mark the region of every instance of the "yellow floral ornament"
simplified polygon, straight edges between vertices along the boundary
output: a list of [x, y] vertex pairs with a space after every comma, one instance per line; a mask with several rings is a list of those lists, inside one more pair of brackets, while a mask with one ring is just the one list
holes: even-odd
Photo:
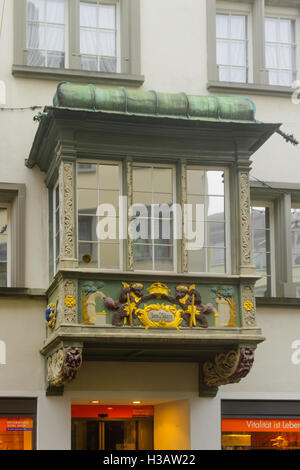
[[72, 295], [68, 295], [65, 299], [65, 305], [70, 308], [71, 308], [76, 305], [76, 301], [74, 297]]
[[244, 303], [244, 307], [246, 311], [250, 311], [254, 308], [254, 304], [250, 301], [247, 301]]

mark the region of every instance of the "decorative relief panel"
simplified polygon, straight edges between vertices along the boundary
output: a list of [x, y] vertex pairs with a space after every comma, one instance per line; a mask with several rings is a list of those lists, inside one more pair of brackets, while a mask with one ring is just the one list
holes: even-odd
[[256, 326], [256, 315], [255, 300], [254, 287], [254, 283], [252, 284], [241, 284], [241, 301], [242, 321], [242, 325], [248, 327], [252, 327]]
[[[153, 283], [131, 282], [122, 282], [121, 291], [119, 281], [113, 281], [106, 283], [90, 281], [79, 283], [79, 321], [84, 324], [100, 326], [106, 324], [111, 324], [117, 327], [143, 327], [147, 330], [151, 328], [174, 328], [178, 330], [182, 328], [237, 327], [239, 322], [237, 310], [237, 289], [233, 287], [211, 286], [204, 286], [199, 288], [195, 284], [177, 283], [167, 285], [160, 282]], [[206, 302], [201, 299], [203, 290]]]

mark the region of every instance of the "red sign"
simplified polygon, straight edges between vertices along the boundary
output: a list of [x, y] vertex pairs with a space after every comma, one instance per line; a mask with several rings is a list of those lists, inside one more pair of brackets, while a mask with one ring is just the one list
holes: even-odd
[[290, 419], [250, 419], [222, 419], [222, 432], [277, 432], [281, 433], [286, 432], [300, 432], [300, 420]]

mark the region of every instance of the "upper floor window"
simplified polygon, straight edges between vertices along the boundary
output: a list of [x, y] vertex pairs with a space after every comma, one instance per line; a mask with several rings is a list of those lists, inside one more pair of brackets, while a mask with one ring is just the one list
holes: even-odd
[[[14, 55], [13, 75], [23, 77], [46, 76], [57, 80], [57, 75], [61, 76], [70, 74], [82, 77], [90, 77], [94, 73], [93, 81], [97, 80], [97, 74], [102, 74], [100, 78], [115, 79], [120, 80], [120, 76], [116, 77], [110, 75], [117, 73], [123, 75], [122, 79], [126, 82], [143, 83], [143, 78], [140, 74], [140, 0], [14, 0]], [[69, 68], [73, 72], [66, 72]]]
[[40, 66], [58, 68], [65, 68], [65, 0], [27, 0], [26, 33], [26, 46], [27, 50], [26, 58], [27, 65], [34, 66]]
[[246, 83], [248, 79], [247, 40], [247, 18], [245, 15], [223, 14], [216, 14], [216, 21], [217, 53], [217, 64], [219, 72], [219, 81], [238, 82], [242, 82]]
[[265, 27], [266, 67], [269, 72], [269, 84], [274, 85], [291, 86], [296, 76], [296, 62], [295, 51], [296, 47], [295, 38], [295, 21], [291, 19], [269, 17], [265, 19]]
[[97, 2], [85, 2], [80, 2], [80, 48], [82, 69], [86, 70], [108, 72], [117, 72], [117, 11], [116, 4], [108, 4]]
[[0, 287], [6, 287], [10, 285], [10, 277], [9, 272], [10, 268], [9, 259], [9, 207], [6, 205], [0, 205]]

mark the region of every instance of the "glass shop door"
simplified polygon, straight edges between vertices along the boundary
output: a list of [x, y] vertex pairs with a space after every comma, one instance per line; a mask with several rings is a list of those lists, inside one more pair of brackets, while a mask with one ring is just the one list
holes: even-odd
[[89, 419], [72, 419], [72, 450], [153, 450], [153, 419], [145, 418], [147, 419], [113, 419], [109, 420]]

